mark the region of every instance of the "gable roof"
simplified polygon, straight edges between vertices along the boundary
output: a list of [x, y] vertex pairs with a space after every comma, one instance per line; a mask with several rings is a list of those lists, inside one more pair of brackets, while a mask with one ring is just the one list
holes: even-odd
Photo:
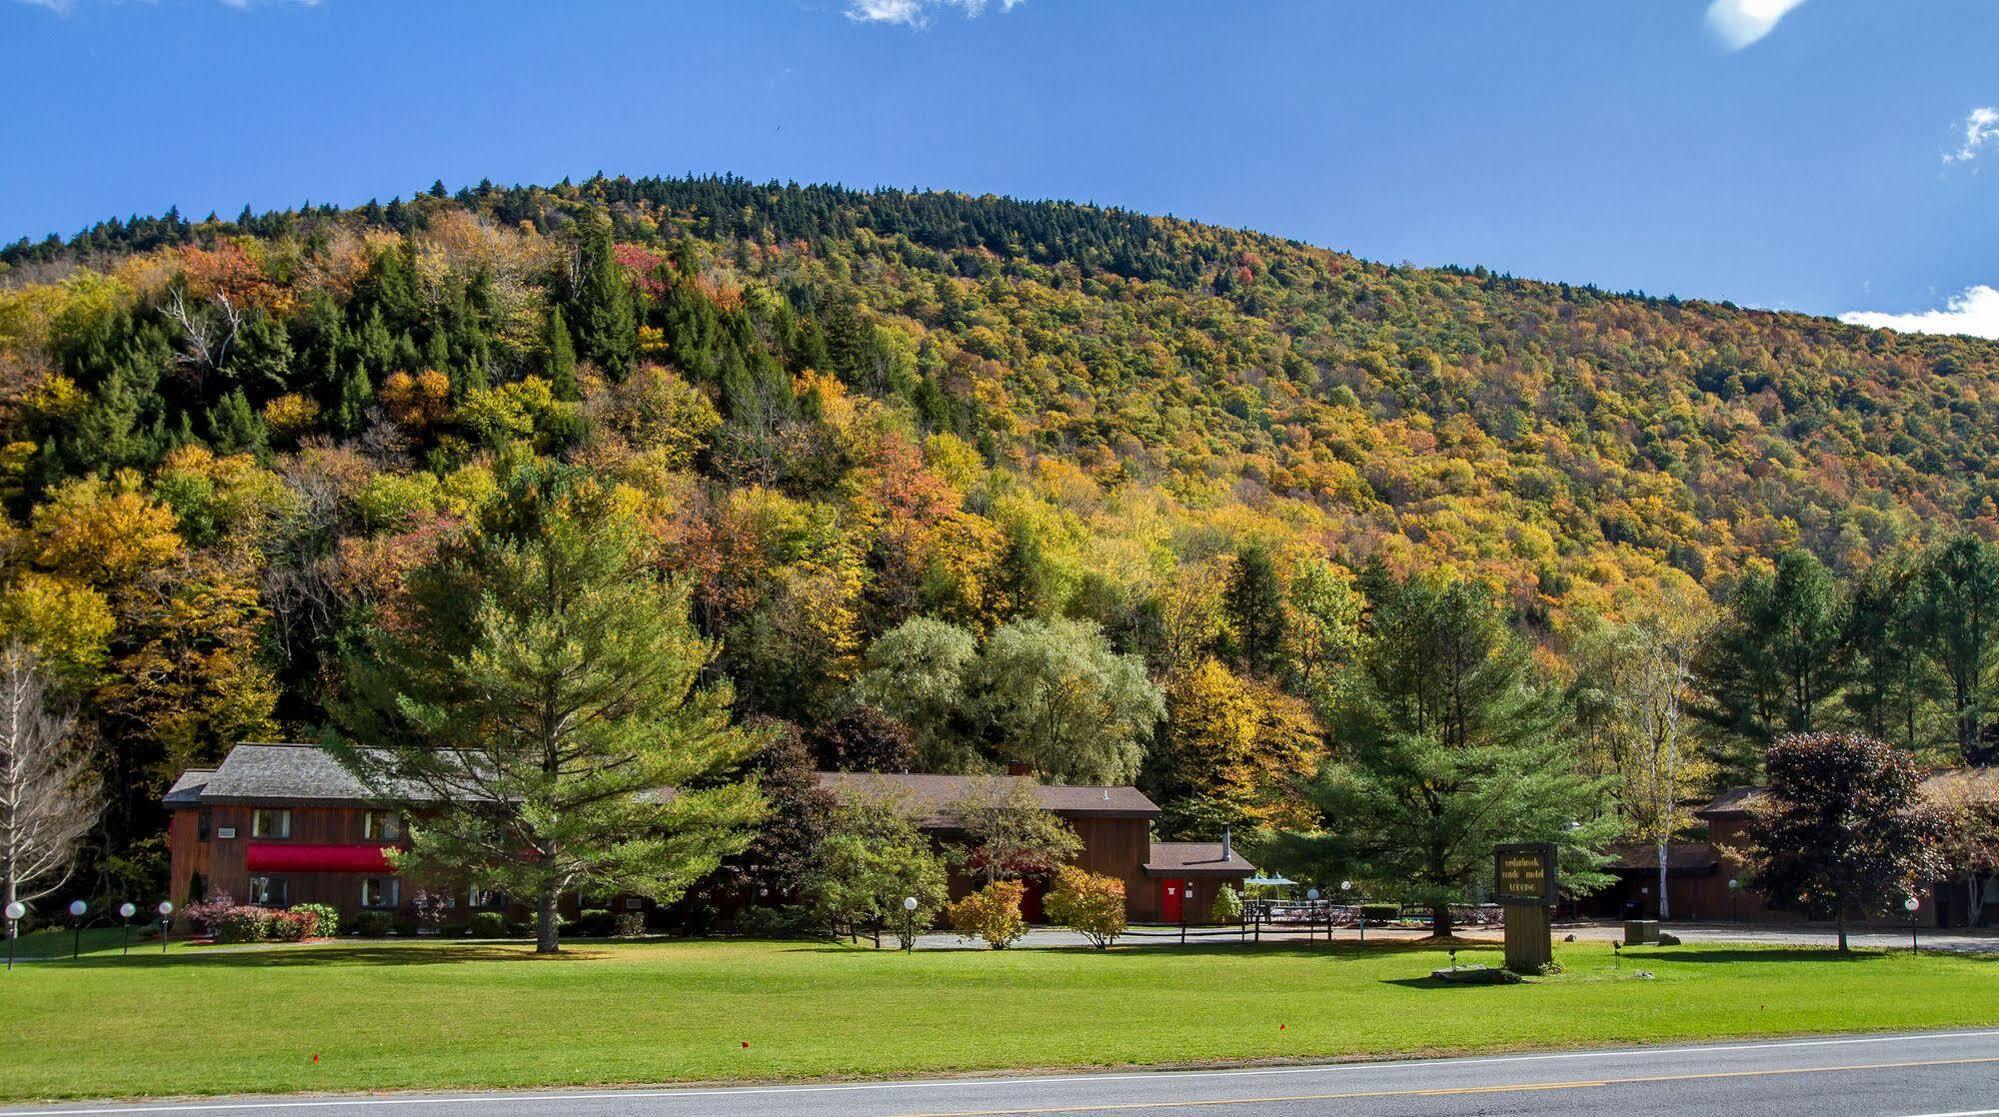
[[926, 773], [883, 773], [818, 772], [819, 784], [839, 799], [871, 790], [906, 798], [922, 816], [921, 826], [944, 829], [952, 824], [946, 809], [984, 783], [993, 783], [1005, 791], [1022, 784], [1031, 788], [1039, 805], [1063, 817], [1130, 818], [1150, 819], [1159, 816], [1159, 808], [1141, 792], [1131, 786], [1070, 786], [1042, 784], [1028, 776], [975, 776]]

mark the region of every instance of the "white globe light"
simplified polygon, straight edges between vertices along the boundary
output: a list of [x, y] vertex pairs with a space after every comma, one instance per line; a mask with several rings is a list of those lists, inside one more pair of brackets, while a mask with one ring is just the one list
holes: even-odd
[[1912, 913], [1918, 910], [1920, 903], [1919, 899], [1914, 896], [1910, 896], [1905, 899], [1904, 904], [1904, 909]]
[[5, 909], [5, 915], [8, 920], [18, 920], [24, 917], [26, 912], [26, 908], [24, 904], [19, 902], [12, 902], [7, 905]]
[[919, 907], [917, 899], [913, 896], [904, 898], [903, 905], [906, 911], [913, 912]]
[[1315, 901], [1320, 898], [1320, 891], [1316, 888], [1309, 888], [1307, 894], [1307, 900]]
[[136, 914], [137, 909], [135, 905], [129, 902], [121, 903], [118, 911], [121, 917], [129, 920], [132, 916]]
[[158, 906], [156, 910], [163, 917], [171, 916], [174, 910], [174, 906], [171, 902], [163, 901]]
[[1350, 890], [1352, 886], [1352, 882], [1343, 880], [1340, 885], [1341, 890], [1344, 892]]
[[68, 908], [69, 914], [73, 917], [81, 917], [88, 911], [88, 906], [83, 900], [76, 900], [71, 902]]

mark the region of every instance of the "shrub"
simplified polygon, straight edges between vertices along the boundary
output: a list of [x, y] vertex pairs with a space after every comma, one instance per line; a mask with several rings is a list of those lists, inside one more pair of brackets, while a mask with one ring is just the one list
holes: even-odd
[[355, 918], [354, 925], [356, 933], [363, 937], [372, 938], [386, 937], [395, 927], [394, 917], [386, 911], [366, 911]]
[[596, 938], [609, 937], [616, 928], [613, 913], [606, 909], [587, 909], [581, 911], [572, 925], [579, 936]]
[[290, 912], [311, 914], [316, 921], [307, 933], [308, 937], [332, 937], [338, 934], [340, 922], [340, 915], [337, 909], [323, 904], [298, 904], [291, 907]]
[[624, 911], [615, 916], [613, 933], [615, 937], [624, 938], [642, 937], [647, 931], [645, 915], [642, 911]]
[[954, 929], [963, 938], [982, 938], [994, 949], [1003, 949], [1024, 935], [1027, 927], [1021, 913], [1021, 904], [1026, 888], [1018, 881], [1005, 880], [992, 883], [951, 905], [947, 914]]
[[314, 935], [318, 928], [320, 916], [315, 912], [294, 909], [283, 911], [269, 912], [268, 936], [270, 940], [281, 942], [298, 942]]
[[501, 938], [507, 935], [507, 926], [504, 914], [497, 911], [481, 911], [473, 914], [470, 919], [467, 932], [469, 937], [478, 938]]
[[1218, 890], [1210, 909], [1209, 915], [1212, 922], [1224, 924], [1242, 922], [1244, 906], [1241, 894], [1225, 883]]
[[776, 907], [751, 907], [741, 913], [738, 923], [738, 933], [747, 938], [777, 939], [818, 937], [824, 929], [824, 923], [813, 909], [803, 905], [789, 905]]
[[266, 908], [244, 905], [233, 907], [215, 916], [209, 924], [211, 936], [219, 943], [246, 943], [266, 941], [272, 936], [276, 913]]
[[187, 906], [182, 913], [188, 920], [195, 933], [213, 936], [216, 932], [216, 926], [221, 918], [236, 907], [232, 897], [226, 893], [218, 893], [213, 897]]
[[1121, 880], [1067, 865], [1057, 872], [1053, 887], [1044, 899], [1044, 908], [1051, 920], [1083, 935], [1098, 949], [1107, 949], [1127, 927], [1125, 887]]

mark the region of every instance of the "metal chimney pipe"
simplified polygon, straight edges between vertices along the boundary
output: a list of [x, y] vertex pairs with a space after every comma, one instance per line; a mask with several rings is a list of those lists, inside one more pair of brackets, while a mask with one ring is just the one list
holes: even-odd
[[1230, 863], [1233, 859], [1232, 849], [1231, 826], [1225, 822], [1222, 842], [1223, 848], [1223, 860]]

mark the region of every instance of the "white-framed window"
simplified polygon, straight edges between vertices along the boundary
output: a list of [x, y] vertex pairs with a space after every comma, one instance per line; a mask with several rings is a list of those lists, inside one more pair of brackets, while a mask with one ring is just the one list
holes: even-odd
[[470, 890], [469, 899], [470, 906], [475, 909], [502, 909], [506, 907], [508, 902], [506, 894], [500, 891], [475, 887]]
[[361, 890], [361, 907], [371, 909], [395, 909], [399, 903], [399, 879], [392, 877], [377, 877], [363, 879]]
[[289, 901], [288, 880], [281, 877], [260, 876], [249, 878], [248, 903], [259, 906], [274, 907], [285, 907]]
[[252, 838], [287, 839], [291, 836], [291, 811], [287, 809], [270, 809], [260, 808], [253, 811], [252, 822]]
[[392, 841], [400, 839], [403, 835], [403, 819], [397, 812], [382, 810], [371, 810], [364, 813], [364, 839], [372, 841]]

